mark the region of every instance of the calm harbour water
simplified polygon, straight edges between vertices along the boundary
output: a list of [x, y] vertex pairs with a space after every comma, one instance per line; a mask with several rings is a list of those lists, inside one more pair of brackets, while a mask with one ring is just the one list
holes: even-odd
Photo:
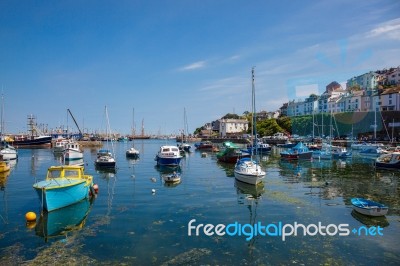
[[[173, 140], [144, 140], [135, 142], [135, 147], [141, 151], [141, 157], [137, 161], [125, 158], [125, 152], [133, 143], [116, 143], [117, 163], [117, 173], [99, 172], [93, 167], [97, 149], [85, 149], [85, 168], [99, 186], [99, 194], [91, 205], [80, 205], [48, 218], [47, 230], [55, 230], [57, 236], [48, 236], [44, 231], [43, 223], [39, 221], [40, 203], [32, 186], [35, 181], [44, 179], [48, 166], [60, 164], [61, 158], [54, 155], [51, 149], [19, 149], [19, 158], [8, 177], [1, 178], [0, 205], [0, 265], [25, 263], [40, 264], [76, 263], [80, 265], [91, 264], [166, 265], [285, 265], [289, 264], [310, 265], [320, 264], [335, 265], [400, 265], [400, 205], [399, 172], [375, 171], [370, 160], [357, 159], [338, 161], [289, 162], [280, 160], [279, 150], [274, 149], [270, 155], [261, 157], [262, 164], [267, 173], [263, 186], [256, 187], [234, 182], [233, 165], [217, 163], [215, 155], [209, 152], [206, 158], [201, 158], [201, 153], [193, 150], [181, 163], [182, 182], [174, 186], [166, 186], [160, 176], [166, 169], [158, 169], [155, 165], [154, 157], [160, 145], [168, 144], [177, 145]], [[305, 225], [314, 224], [349, 224], [349, 229], [380, 225], [383, 229], [383, 236], [360, 235], [332, 236], [288, 236], [284, 242], [280, 236], [256, 236], [247, 242], [246, 236], [206, 236], [203, 232], [198, 236], [188, 236], [188, 222], [196, 218], [195, 224], [229, 224], [237, 222], [241, 224], [289, 224], [300, 223]], [[368, 218], [353, 212], [350, 203], [351, 197], [368, 197], [389, 205], [389, 214], [380, 218]], [[55, 225], [49, 225], [52, 218], [56, 220], [58, 215], [64, 223], [71, 219], [80, 225], [58, 233]], [[36, 227], [28, 228], [25, 223], [25, 214], [33, 210], [38, 216]], [[77, 216], [74, 220], [74, 213], [81, 213], [82, 224]]]

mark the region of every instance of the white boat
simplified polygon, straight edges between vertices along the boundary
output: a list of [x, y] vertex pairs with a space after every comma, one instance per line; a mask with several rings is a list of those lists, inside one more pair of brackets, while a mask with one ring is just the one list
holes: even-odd
[[[260, 184], [266, 174], [262, 169], [260, 165], [253, 159], [253, 154], [251, 154], [251, 158], [242, 158], [237, 161], [235, 165], [234, 172], [235, 179], [242, 182], [254, 185]], [[256, 121], [255, 114], [255, 97], [254, 74], [254, 67], [252, 70], [252, 116], [253, 124], [254, 126]], [[252, 143], [256, 143], [257, 143], [257, 140], [254, 142], [253, 138], [256, 136], [256, 131], [255, 133], [252, 126], [251, 134], [252, 138]]]
[[362, 198], [352, 198], [351, 200], [354, 210], [362, 214], [370, 216], [382, 216], [386, 215], [389, 209], [386, 205], [370, 200]]
[[352, 156], [352, 152], [347, 150], [346, 147], [344, 147], [332, 146], [331, 151], [333, 158], [351, 158]]
[[2, 155], [4, 160], [16, 160], [18, 157], [18, 153], [16, 149], [11, 145], [4, 141], [2, 141], [0, 150], [0, 154]]
[[114, 157], [115, 151], [114, 153], [114, 149], [113, 142], [111, 136], [111, 130], [109, 122], [107, 107], [105, 107], [105, 113], [107, 124], [106, 132], [107, 146], [108, 147], [110, 140], [113, 152], [107, 148], [108, 149], [100, 149], [97, 154], [97, 157], [95, 161], [95, 167], [98, 169], [115, 169], [116, 167], [116, 161]]
[[175, 172], [172, 173], [164, 174], [163, 173], [162, 177], [164, 181], [164, 182], [169, 183], [179, 183], [181, 181], [181, 177], [179, 173]]
[[96, 168], [105, 168], [109, 169], [111, 168], [115, 168], [116, 164], [116, 162], [110, 150], [104, 149], [100, 149], [97, 154], [97, 159], [96, 157], [95, 164]]
[[166, 166], [177, 166], [179, 165], [182, 158], [182, 154], [181, 156], [178, 146], [172, 146], [164, 145], [166, 146], [161, 146], [159, 151], [156, 155], [155, 160], [157, 161], [157, 165]]
[[[140, 154], [138, 150], [134, 148], [134, 137], [132, 140], [132, 147], [126, 151], [126, 157], [135, 159], [139, 158], [139, 154]], [[135, 134], [134, 119], [134, 110], [133, 108], [133, 113], [132, 130], [132, 136], [136, 135]]]
[[375, 163], [375, 167], [377, 168], [390, 169], [396, 169], [400, 170], [400, 152], [392, 152], [394, 153], [386, 154], [382, 155], [376, 159]]
[[236, 164], [234, 170], [235, 179], [242, 182], [254, 185], [260, 184], [266, 174], [258, 163], [250, 158], [241, 158]]
[[313, 159], [322, 160], [331, 160], [332, 158], [332, 153], [328, 150], [315, 150], [313, 151], [312, 152], [312, 157]]
[[83, 152], [78, 142], [74, 141], [70, 141], [65, 145], [64, 158], [65, 161], [78, 160], [83, 159]]
[[53, 148], [53, 152], [58, 153], [64, 152], [67, 144], [69, 143], [69, 140], [64, 138], [58, 138], [55, 142]]
[[369, 148], [367, 149], [366, 149], [359, 151], [359, 156], [366, 158], [376, 158], [382, 155], [387, 153], [386, 150], [385, 150], [381, 148]]
[[126, 157], [131, 158], [139, 158], [139, 154], [140, 154], [138, 150], [133, 147], [132, 147], [126, 151]]

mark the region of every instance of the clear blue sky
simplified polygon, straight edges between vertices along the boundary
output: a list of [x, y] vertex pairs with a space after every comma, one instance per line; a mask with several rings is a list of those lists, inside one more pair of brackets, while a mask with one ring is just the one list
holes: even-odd
[[374, 70], [400, 66], [400, 0], [369, 1], [362, 0], [308, 1], [217, 1], [213, 0], [193, 1], [188, 0], [174, 1], [14, 1], [2, 0], [0, 4], [0, 82], [4, 96], [4, 116], [6, 132], [16, 133], [27, 131], [26, 119], [29, 114], [35, 115], [39, 123], [46, 124], [50, 128], [66, 125], [73, 127], [72, 120], [67, 117], [67, 108], [71, 109], [80, 126], [91, 131], [105, 130], [104, 106], [107, 106], [112, 130], [128, 134], [132, 126], [132, 109], [135, 109], [135, 125], [139, 129], [143, 118], [147, 134], [176, 134], [183, 128], [185, 107], [189, 130], [193, 132], [196, 128], [230, 113], [240, 114], [251, 109], [251, 68], [255, 65], [256, 81], [256, 110], [274, 111], [289, 100], [303, 98], [313, 92], [321, 93], [330, 81], [344, 82], [350, 77]]

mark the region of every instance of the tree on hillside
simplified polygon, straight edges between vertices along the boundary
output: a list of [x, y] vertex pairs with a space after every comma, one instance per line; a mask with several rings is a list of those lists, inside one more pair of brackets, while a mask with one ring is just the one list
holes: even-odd
[[233, 114], [230, 113], [226, 114], [226, 115], [221, 118], [223, 119], [239, 119], [240, 118], [237, 114]]

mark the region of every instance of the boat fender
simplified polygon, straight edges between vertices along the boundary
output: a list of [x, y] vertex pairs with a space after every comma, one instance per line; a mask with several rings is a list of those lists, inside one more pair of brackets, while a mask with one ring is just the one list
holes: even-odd
[[97, 184], [94, 184], [93, 187], [95, 193], [98, 194], [98, 192], [99, 188]]

